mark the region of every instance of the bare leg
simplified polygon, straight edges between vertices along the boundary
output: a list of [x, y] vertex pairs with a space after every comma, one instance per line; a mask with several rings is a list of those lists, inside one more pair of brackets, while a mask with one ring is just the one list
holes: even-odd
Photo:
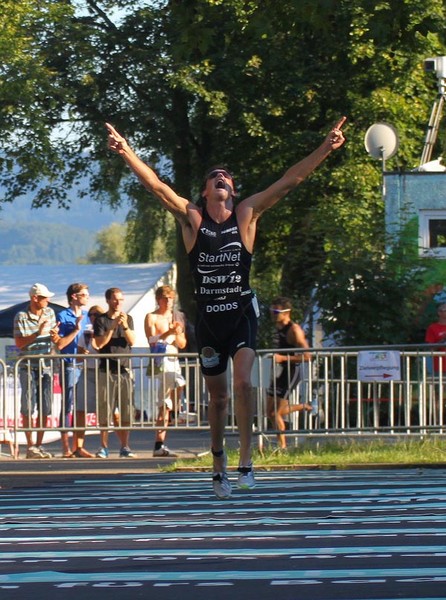
[[274, 427], [275, 423], [275, 414], [277, 407], [277, 403], [275, 397], [271, 396], [268, 395], [266, 399], [266, 414], [272, 428]]
[[[286, 428], [284, 419], [283, 418], [284, 415], [288, 414], [288, 400], [278, 399], [276, 412], [274, 413], [276, 429], [279, 431], [285, 431]], [[278, 444], [281, 449], [285, 449], [287, 444], [286, 443], [286, 436], [282, 434], [277, 433]]]
[[67, 457], [71, 455], [71, 450], [69, 442], [69, 436], [68, 432], [62, 432], [61, 435], [62, 448], [63, 456]]
[[165, 404], [159, 409], [157, 418], [156, 425], [163, 428], [156, 431], [155, 443], [156, 442], [164, 443], [167, 433], [167, 428], [169, 421], [169, 410]]
[[[219, 453], [223, 450], [224, 442], [224, 434], [227, 416], [228, 398], [227, 376], [226, 372], [216, 376], [204, 376], [210, 396], [208, 415], [210, 427], [211, 439], [211, 447], [214, 452]], [[224, 457], [223, 456], [213, 456], [214, 472], [223, 472]]]
[[130, 430], [126, 429], [121, 429], [123, 430], [116, 430], [116, 433], [121, 445], [121, 448], [128, 447], [129, 445], [129, 440]]
[[73, 432], [73, 452], [75, 456], [87, 458], [92, 458], [95, 456], [89, 452], [84, 448], [85, 436], [86, 413], [83, 411], [76, 411], [76, 422], [77, 427], [81, 427], [83, 429]]
[[252, 433], [254, 414], [254, 401], [253, 390], [251, 382], [251, 372], [255, 357], [254, 350], [247, 348], [241, 348], [235, 355], [233, 360], [234, 366], [234, 380], [235, 410], [240, 442], [240, 466], [248, 466], [252, 463], [251, 455]]
[[100, 435], [100, 442], [102, 447], [107, 448], [108, 448], [108, 442], [109, 432], [106, 430], [101, 430]]
[[40, 447], [43, 443], [44, 433], [45, 433], [42, 429], [41, 431], [37, 431], [36, 436], [36, 446]]
[[[28, 449], [32, 446], [33, 446], [32, 433], [31, 431], [25, 431], [25, 436], [27, 444]], [[28, 416], [22, 415], [23, 421], [23, 426], [26, 430], [29, 426], [30, 420]]]
[[[284, 418], [282, 418], [286, 416], [293, 412], [303, 411], [305, 410], [311, 412], [312, 408], [310, 404], [302, 404], [290, 405], [288, 399], [277, 398], [277, 404], [276, 409], [273, 415], [275, 419], [276, 429], [279, 431], [285, 431], [286, 428]], [[282, 434], [278, 433], [277, 435], [278, 441], [279, 448], [286, 449], [286, 436]]]
[[160, 429], [157, 430], [155, 438], [155, 449], [164, 443], [167, 433], [167, 429], [169, 421], [171, 390], [167, 384], [167, 377], [171, 375], [168, 373], [163, 379], [159, 381], [158, 396], [158, 412], [156, 424]]
[[[73, 449], [75, 450], [84, 446], [85, 434], [85, 430], [83, 429], [74, 432], [73, 437]], [[77, 427], [85, 428], [85, 411], [76, 411], [76, 420], [75, 422]]]

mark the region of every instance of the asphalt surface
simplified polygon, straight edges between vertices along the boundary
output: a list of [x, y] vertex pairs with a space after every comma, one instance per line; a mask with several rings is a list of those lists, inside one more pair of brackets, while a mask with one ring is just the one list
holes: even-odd
[[[117, 438], [112, 432], [109, 437], [110, 458], [106, 459], [63, 458], [60, 437], [57, 433], [51, 436], [52, 442], [44, 444], [45, 449], [53, 453], [54, 457], [50, 459], [26, 459], [26, 447], [21, 446], [19, 459], [15, 460], [10, 457], [7, 447], [3, 444], [0, 456], [0, 489], [13, 486], [36, 485], [44, 483], [51, 477], [69, 476], [77, 474], [91, 476], [109, 473], [119, 474], [157, 472], [162, 468], [175, 462], [177, 457], [153, 458], [153, 449], [155, 434], [154, 430], [132, 430], [130, 437], [131, 450], [137, 454], [135, 458], [124, 459], [119, 457], [119, 444]], [[180, 458], [193, 458], [209, 452], [210, 439], [208, 430], [185, 430], [169, 429], [166, 442], [169, 448]], [[95, 453], [99, 448], [99, 434], [93, 434], [86, 437], [85, 446], [91, 453]], [[227, 435], [227, 447], [237, 447], [237, 439], [235, 435]]]
[[[166, 472], [161, 469], [177, 458], [152, 458], [154, 431], [133, 431], [130, 444], [138, 458], [120, 459], [117, 438], [110, 435], [110, 459], [62, 459], [59, 436], [44, 446], [57, 456], [49, 460], [10, 459], [3, 445], [0, 462], [0, 600], [36, 598], [78, 600], [80, 595], [97, 600], [152, 598], [159, 600], [180, 600], [273, 599], [351, 600], [444, 599], [446, 578], [446, 468], [436, 466], [341, 469], [301, 467], [289, 471], [257, 469], [257, 487], [250, 491], [237, 490], [235, 472], [230, 472], [234, 493], [229, 501], [218, 501], [213, 494], [209, 472]], [[168, 446], [182, 458], [193, 457], [209, 451], [209, 431], [168, 431]], [[91, 451], [98, 449], [98, 435], [87, 436], [86, 447]], [[237, 436], [227, 435], [228, 446], [237, 448]]]
[[[223, 502], [213, 497], [209, 473], [134, 472], [54, 475], [37, 486], [14, 487], [0, 490], [0, 592], [2, 600], [41, 598], [48, 600], [153, 598], [164, 600], [276, 599], [346, 600], [445, 599], [446, 565], [446, 469], [417, 469], [310, 470], [257, 472], [257, 487], [249, 492], [235, 489], [231, 499]], [[235, 473], [229, 475], [235, 485]]]

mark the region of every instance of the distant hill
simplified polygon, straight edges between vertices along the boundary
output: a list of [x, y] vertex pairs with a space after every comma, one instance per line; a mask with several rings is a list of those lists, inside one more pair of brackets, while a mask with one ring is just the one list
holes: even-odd
[[14, 265], [35, 264], [46, 264], [51, 265], [76, 263], [94, 249], [97, 233], [114, 222], [123, 223], [129, 210], [128, 205], [113, 212], [109, 207], [100, 205], [85, 198], [73, 201], [69, 211], [55, 207], [31, 208], [31, 199], [27, 197], [16, 199], [12, 204], [0, 204], [0, 264]]
[[[77, 199], [73, 197], [69, 210], [63, 209], [56, 206], [44, 207], [36, 209], [31, 208], [32, 200], [30, 196], [25, 196], [16, 199], [13, 203], [0, 203], [0, 222], [4, 221], [11, 222], [30, 222], [52, 223], [85, 229], [96, 232], [114, 222], [124, 222], [130, 207], [126, 205], [114, 211], [108, 206], [99, 204], [86, 198]], [[0, 191], [0, 201], [1, 199], [1, 189]]]
[[44, 264], [51, 265], [76, 263], [94, 248], [96, 236], [95, 232], [79, 228], [51, 223], [28, 222], [24, 223], [0, 222], [0, 264], [9, 265], [31, 265]]

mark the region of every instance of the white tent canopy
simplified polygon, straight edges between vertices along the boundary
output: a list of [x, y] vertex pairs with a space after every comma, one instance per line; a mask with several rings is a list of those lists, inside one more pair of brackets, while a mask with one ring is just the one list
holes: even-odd
[[82, 282], [89, 286], [90, 296], [90, 306], [97, 304], [107, 309], [104, 295], [106, 288], [119, 287], [124, 295], [124, 311], [130, 314], [134, 321], [136, 337], [135, 347], [147, 348], [147, 341], [144, 332], [144, 316], [155, 309], [155, 289], [160, 285], [168, 284], [175, 285], [175, 271], [172, 263], [145, 263], [141, 264], [91, 264], [85, 265], [20, 265], [16, 266], [2, 265], [0, 280], [0, 310], [29, 299], [29, 289], [36, 282], [46, 285], [55, 295], [50, 301], [67, 306], [66, 290], [71, 283]]

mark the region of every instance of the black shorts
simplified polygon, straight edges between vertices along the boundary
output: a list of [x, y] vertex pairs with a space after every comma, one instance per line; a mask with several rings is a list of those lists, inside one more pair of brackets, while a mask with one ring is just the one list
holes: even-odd
[[234, 357], [237, 351], [243, 348], [251, 348], [254, 352], [256, 348], [256, 343], [258, 319], [251, 297], [247, 299], [206, 303], [199, 303], [198, 308], [198, 314], [196, 324], [196, 335], [201, 368], [204, 375], [218, 375], [226, 371], [229, 356]]
[[284, 399], [288, 399], [292, 392], [297, 386], [301, 379], [301, 365], [294, 363], [284, 363], [286, 362], [274, 365], [273, 378], [270, 384], [270, 386], [267, 392], [269, 396]]

